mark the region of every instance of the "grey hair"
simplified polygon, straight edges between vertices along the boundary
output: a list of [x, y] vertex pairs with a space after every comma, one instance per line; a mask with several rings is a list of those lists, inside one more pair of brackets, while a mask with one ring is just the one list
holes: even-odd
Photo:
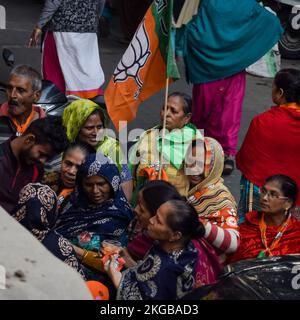
[[181, 98], [183, 103], [183, 110], [185, 115], [192, 113], [192, 100], [191, 96], [185, 93], [176, 91], [170, 94], [169, 94], [168, 98], [172, 97], [176, 97], [177, 96]]
[[67, 147], [64, 151], [62, 159], [63, 159], [70, 153], [76, 150], [78, 150], [83, 154], [85, 158], [89, 155], [89, 151], [86, 145], [81, 143], [72, 143], [67, 146]]
[[10, 73], [10, 79], [13, 75], [25, 77], [29, 79], [30, 79], [33, 91], [41, 91], [42, 87], [42, 78], [40, 73], [30, 66], [28, 65], [19, 65], [15, 67], [14, 67]]

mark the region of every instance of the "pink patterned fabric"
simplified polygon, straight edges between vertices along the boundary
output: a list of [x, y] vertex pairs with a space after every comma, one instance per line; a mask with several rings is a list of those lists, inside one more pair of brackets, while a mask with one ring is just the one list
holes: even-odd
[[245, 92], [246, 76], [245, 70], [227, 78], [207, 83], [193, 85], [193, 103], [192, 122], [200, 129], [204, 129], [204, 135], [215, 139], [221, 144], [226, 155], [235, 155], [238, 139], [238, 135], [242, 111], [242, 105]]
[[153, 240], [149, 237], [145, 231], [141, 231], [134, 237], [132, 241], [129, 242], [127, 247], [128, 251], [132, 257], [138, 260], [142, 260], [151, 248], [153, 245]]
[[196, 279], [195, 288], [197, 288], [206, 285], [215, 283], [217, 279], [218, 275], [221, 271], [223, 267], [221, 263], [217, 254], [214, 249], [205, 239], [202, 238], [197, 240], [191, 240], [198, 252], [198, 260], [196, 270]]

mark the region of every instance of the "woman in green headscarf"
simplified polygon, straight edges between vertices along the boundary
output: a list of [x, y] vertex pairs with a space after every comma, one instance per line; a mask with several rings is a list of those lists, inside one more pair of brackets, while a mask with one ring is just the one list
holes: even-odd
[[63, 124], [66, 128], [68, 140], [71, 142], [80, 142], [90, 146], [92, 150], [99, 151], [114, 161], [118, 168], [121, 176], [121, 186], [128, 200], [130, 201], [132, 192], [132, 177], [127, 165], [122, 163], [122, 159], [123, 159], [121, 147], [117, 140], [105, 134], [106, 122], [105, 114], [100, 106], [90, 100], [84, 99], [73, 101], [68, 107], [65, 108], [62, 118], [63, 120]]
[[[189, 182], [185, 174], [183, 166], [185, 157], [188, 149], [192, 141], [197, 138], [199, 139], [203, 138], [200, 132], [190, 122], [192, 106], [192, 100], [190, 96], [184, 93], [177, 92], [170, 94], [167, 101], [166, 132], [164, 146], [162, 146], [162, 126], [164, 115], [164, 108], [161, 112], [161, 125], [156, 126], [148, 130], [142, 134], [139, 140], [130, 151], [129, 160], [135, 182], [135, 189], [133, 197], [133, 203], [135, 202], [138, 191], [147, 181], [161, 179], [169, 182], [174, 185], [180, 194], [186, 196], [189, 188]], [[161, 177], [159, 177], [159, 171], [162, 158], [162, 168]]]

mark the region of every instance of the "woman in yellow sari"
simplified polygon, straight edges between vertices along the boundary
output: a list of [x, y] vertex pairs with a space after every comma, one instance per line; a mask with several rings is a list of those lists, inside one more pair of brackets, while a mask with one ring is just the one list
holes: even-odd
[[229, 190], [223, 183], [222, 174], [224, 163], [224, 155], [222, 147], [215, 139], [206, 137], [204, 140], [204, 149], [202, 144], [198, 144], [194, 140], [191, 150], [191, 154], [196, 161], [192, 162], [186, 163], [186, 170], [190, 183], [190, 189], [188, 193], [188, 202], [194, 206], [199, 216], [199, 218], [206, 227], [205, 237], [208, 242], [214, 246], [222, 261], [225, 259], [224, 254], [235, 252], [239, 244], [238, 221], [235, 200]]
[[[167, 102], [166, 130], [164, 146], [162, 146], [162, 125], [164, 117], [164, 108], [161, 112], [161, 124], [150, 129], [143, 133], [138, 141], [130, 151], [129, 160], [132, 170], [132, 174], [135, 181], [135, 195], [147, 181], [160, 179], [165, 180], [174, 185], [181, 195], [186, 196], [188, 191], [189, 183], [188, 179], [185, 175], [184, 170], [184, 161], [188, 148], [193, 140], [202, 138], [200, 131], [193, 125], [190, 122], [192, 106], [192, 101], [191, 97], [184, 93], [179, 92], [175, 92], [169, 95]], [[161, 177], [159, 177], [160, 166], [162, 166], [162, 172]]]

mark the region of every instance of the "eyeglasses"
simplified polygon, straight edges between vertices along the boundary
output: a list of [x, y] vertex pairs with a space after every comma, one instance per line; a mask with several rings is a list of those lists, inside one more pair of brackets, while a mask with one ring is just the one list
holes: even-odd
[[268, 198], [273, 200], [274, 199], [278, 199], [287, 200], [288, 198], [288, 197], [277, 195], [279, 194], [275, 191], [270, 190], [272, 191], [270, 191], [266, 189], [263, 187], [264, 188], [260, 188], [260, 192], [261, 196], [265, 197], [267, 195]]

